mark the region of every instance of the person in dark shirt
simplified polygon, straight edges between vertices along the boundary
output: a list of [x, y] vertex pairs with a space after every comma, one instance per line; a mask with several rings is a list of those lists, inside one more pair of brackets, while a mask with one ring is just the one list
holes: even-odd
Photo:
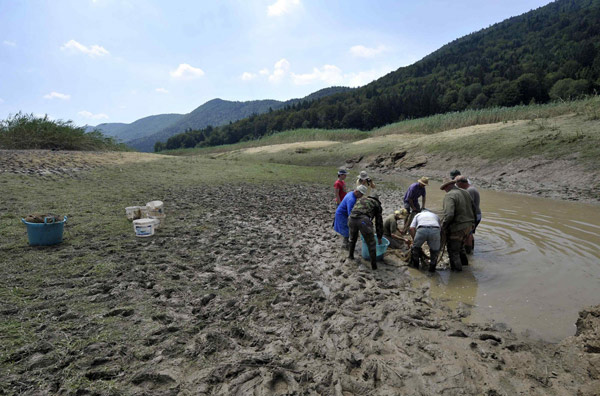
[[375, 234], [373, 231], [373, 226], [372, 219], [375, 219], [376, 227], [376, 232], [379, 244], [382, 243], [383, 228], [382, 211], [381, 203], [377, 194], [373, 193], [371, 195], [358, 199], [351, 212], [348, 223], [349, 229], [349, 258], [354, 260], [354, 249], [356, 244], [359, 231], [362, 235], [368, 247], [372, 270], [377, 269], [376, 258], [376, 247]]
[[403, 199], [404, 203], [404, 208], [410, 213], [404, 225], [402, 232], [404, 234], [408, 233], [409, 226], [413, 219], [416, 214], [420, 212], [421, 208], [418, 201], [418, 197], [422, 197], [422, 207], [425, 207], [426, 201], [426, 188], [429, 179], [426, 177], [421, 177], [417, 182], [410, 185], [405, 194]]

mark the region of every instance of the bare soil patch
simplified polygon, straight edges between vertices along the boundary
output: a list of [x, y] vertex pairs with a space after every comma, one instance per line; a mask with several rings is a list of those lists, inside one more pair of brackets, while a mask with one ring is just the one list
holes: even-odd
[[326, 147], [338, 143], [331, 141], [308, 141], [306, 142], [302, 142], [282, 144], [273, 145], [257, 147], [243, 149], [242, 152], [247, 154], [266, 153], [274, 153], [290, 149], [309, 149]]
[[97, 167], [115, 165], [123, 165], [128, 163], [152, 161], [167, 157], [166, 156], [154, 154], [133, 152], [99, 152], [77, 151], [25, 150], [0, 150], [0, 173], [4, 173], [48, 175], [70, 175], [79, 171], [92, 169]]

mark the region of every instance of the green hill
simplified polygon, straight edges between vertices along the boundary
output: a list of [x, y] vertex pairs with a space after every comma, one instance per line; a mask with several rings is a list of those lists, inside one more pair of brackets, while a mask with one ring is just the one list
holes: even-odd
[[349, 128], [368, 130], [402, 120], [455, 111], [547, 102], [551, 100], [573, 99], [600, 90], [600, 0], [559, 0], [548, 5], [494, 25], [451, 42], [412, 65], [401, 68], [361, 88], [328, 96], [312, 102], [304, 102], [267, 114], [260, 115], [218, 128], [195, 132], [193, 138], [173, 138], [172, 142], [181, 146], [170, 146], [168, 142], [161, 147], [170, 148], [219, 145], [257, 138], [274, 132], [302, 128], [322, 128], [326, 129]]
[[168, 140], [171, 136], [191, 130], [199, 130], [208, 126], [218, 126], [249, 117], [256, 114], [266, 113], [270, 111], [285, 108], [300, 103], [319, 99], [326, 96], [341, 92], [345, 92], [351, 89], [344, 87], [330, 87], [313, 93], [301, 99], [292, 99], [287, 101], [267, 100], [261, 100], [241, 102], [237, 101], [230, 101], [219, 99], [214, 99], [200, 106], [190, 113], [182, 116], [177, 120], [171, 124], [151, 134], [146, 134], [138, 139], [132, 138], [127, 144], [141, 151], [152, 151], [156, 142]]

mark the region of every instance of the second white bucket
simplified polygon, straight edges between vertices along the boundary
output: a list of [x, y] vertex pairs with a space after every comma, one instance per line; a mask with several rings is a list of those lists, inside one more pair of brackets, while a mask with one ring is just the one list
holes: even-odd
[[148, 237], [154, 235], [156, 224], [156, 220], [152, 219], [141, 219], [137, 220], [133, 220], [133, 225], [136, 236], [141, 237]]

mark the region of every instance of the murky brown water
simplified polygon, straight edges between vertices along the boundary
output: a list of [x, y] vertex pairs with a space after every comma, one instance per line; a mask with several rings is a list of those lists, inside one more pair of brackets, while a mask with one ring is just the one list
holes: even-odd
[[[477, 229], [475, 251], [470, 258], [471, 265], [460, 273], [440, 271], [430, 279], [423, 272], [413, 271], [423, 281], [430, 280], [432, 296], [448, 300], [449, 305], [454, 306], [461, 302], [472, 306], [471, 316], [465, 320], [479, 322], [492, 320], [504, 323], [517, 332], [524, 332], [533, 337], [555, 342], [574, 333], [578, 311], [587, 306], [600, 303], [600, 206], [580, 204], [480, 189], [483, 220]], [[444, 192], [439, 189], [439, 183], [429, 183], [427, 205], [432, 210], [441, 209]], [[404, 180], [399, 183], [405, 188], [411, 183]]]

